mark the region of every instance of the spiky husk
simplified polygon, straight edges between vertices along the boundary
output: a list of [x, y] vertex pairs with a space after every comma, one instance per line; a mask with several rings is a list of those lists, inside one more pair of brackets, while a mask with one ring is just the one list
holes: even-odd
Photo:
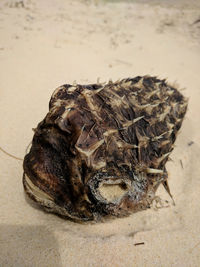
[[162, 182], [169, 194], [170, 193], [167, 181], [167, 173], [165, 166], [183, 120], [187, 107], [187, 101], [179, 91], [162, 80], [147, 76], [139, 77], [130, 78], [115, 82], [110, 82], [106, 84], [76, 85], [65, 84], [54, 91], [49, 104], [49, 111], [43, 121], [39, 123], [34, 135], [30, 152], [24, 158], [24, 175], [23, 182], [26, 193], [34, 200], [49, 211], [78, 220], [94, 220], [108, 215], [117, 216], [124, 216], [139, 210], [149, 208], [158, 187]]

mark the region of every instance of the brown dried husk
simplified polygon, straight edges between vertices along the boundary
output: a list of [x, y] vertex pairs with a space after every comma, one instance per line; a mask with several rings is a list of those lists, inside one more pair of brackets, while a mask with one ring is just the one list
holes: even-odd
[[49, 111], [43, 121], [39, 123], [35, 131], [30, 151], [25, 157], [23, 182], [25, 190], [29, 197], [38, 203], [47, 210], [75, 220], [87, 221], [100, 219], [106, 216], [125, 216], [136, 211], [149, 208], [155, 197], [155, 193], [158, 187], [162, 183], [170, 195], [165, 166], [183, 120], [187, 107], [187, 100], [176, 88], [155, 77], [145, 76], [139, 77], [125, 79], [115, 82], [108, 82], [107, 84], [75, 85], [66, 84], [56, 89], [51, 98], [49, 105]]

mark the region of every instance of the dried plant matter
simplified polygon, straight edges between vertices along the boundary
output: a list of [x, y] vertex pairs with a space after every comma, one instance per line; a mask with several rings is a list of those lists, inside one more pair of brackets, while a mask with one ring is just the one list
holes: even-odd
[[165, 166], [183, 120], [187, 107], [187, 101], [178, 90], [167, 84], [164, 80], [160, 80], [155, 77], [144, 76], [140, 77], [124, 79], [120, 81], [103, 84], [79, 85], [64, 85], [55, 90], [50, 100], [49, 111], [43, 121], [39, 123], [34, 135], [30, 152], [24, 158], [24, 173], [23, 182], [25, 190], [29, 197], [49, 211], [78, 220], [97, 220], [107, 215], [116, 216], [125, 216], [136, 211], [148, 208], [155, 197], [155, 193], [159, 185], [163, 184], [168, 192], [170, 193], [167, 181], [167, 173]]

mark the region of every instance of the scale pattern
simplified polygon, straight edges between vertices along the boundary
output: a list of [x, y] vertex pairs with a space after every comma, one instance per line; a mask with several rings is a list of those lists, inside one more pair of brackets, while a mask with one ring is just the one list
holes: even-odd
[[[121, 217], [143, 209], [149, 208], [155, 197], [155, 193], [158, 187], [162, 183], [170, 195], [165, 166], [173, 147], [178, 131], [181, 126], [187, 107], [187, 99], [175, 88], [167, 84], [165, 80], [160, 80], [155, 77], [146, 76], [125, 79], [115, 82], [110, 81], [106, 84], [74, 85], [67, 84], [56, 89], [51, 98], [49, 105], [49, 111], [43, 121], [39, 123], [35, 131], [30, 151], [25, 157], [23, 182], [25, 190], [29, 197], [38, 203], [47, 210], [75, 220], [97, 220], [109, 215]], [[103, 188], [107, 192], [113, 188], [118, 189], [119, 194], [109, 198], [103, 192]]]

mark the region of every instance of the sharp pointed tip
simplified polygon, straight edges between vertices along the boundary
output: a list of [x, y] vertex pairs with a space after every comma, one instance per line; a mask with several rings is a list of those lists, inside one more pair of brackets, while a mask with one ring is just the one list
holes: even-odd
[[174, 207], [175, 206], [175, 202], [171, 193], [168, 182], [166, 181], [168, 180], [164, 180], [162, 183], [166, 191], [169, 195], [173, 202]]

